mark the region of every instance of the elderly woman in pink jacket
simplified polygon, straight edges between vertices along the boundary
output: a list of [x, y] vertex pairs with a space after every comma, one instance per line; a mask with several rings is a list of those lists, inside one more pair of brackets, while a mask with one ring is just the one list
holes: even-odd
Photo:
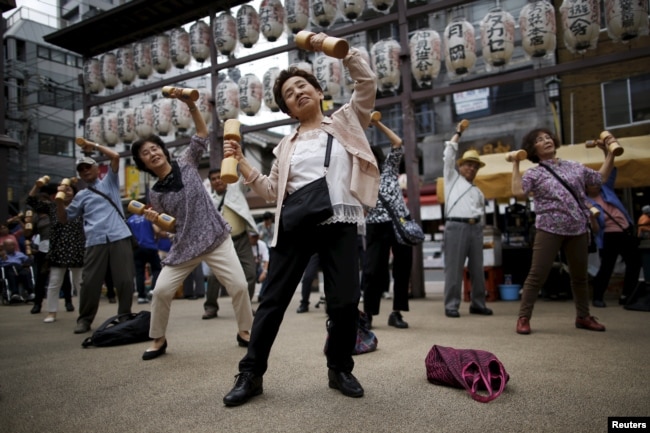
[[[364, 132], [370, 123], [370, 115], [375, 103], [376, 77], [357, 49], [351, 49], [343, 61], [356, 83], [351, 100], [330, 116], [324, 115], [320, 105], [325, 96], [315, 75], [293, 67], [280, 72], [273, 89], [276, 102], [284, 112], [299, 122], [296, 130], [284, 138], [274, 150], [276, 159], [268, 175], [263, 175], [246, 160], [237, 141], [224, 140], [224, 156], [236, 158], [245, 181], [254, 191], [269, 202], [276, 201], [275, 232], [271, 246], [268, 282], [264, 297], [256, 313], [247, 354], [239, 363], [239, 372], [233, 388], [224, 398], [224, 405], [237, 406], [262, 393], [262, 377], [267, 370], [269, 354], [284, 315], [310, 258], [314, 253], [318, 254], [324, 275], [329, 337], [326, 353], [329, 386], [350, 397], [361, 397], [365, 392], [352, 373], [354, 365], [352, 355], [356, 341], [360, 293], [357, 236], [359, 229], [364, 223], [364, 207], [374, 207], [377, 201], [379, 171]], [[332, 216], [307, 228], [288, 229], [282, 207], [292, 194], [323, 175], [328, 146], [330, 149], [330, 163], [326, 173]], [[312, 44], [319, 52], [324, 34], [312, 38]]]

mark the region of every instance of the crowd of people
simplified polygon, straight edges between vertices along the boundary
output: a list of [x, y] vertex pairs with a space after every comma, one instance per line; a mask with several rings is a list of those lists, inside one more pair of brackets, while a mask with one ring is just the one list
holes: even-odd
[[[393, 299], [387, 325], [401, 330], [410, 327], [402, 314], [408, 312], [413, 247], [404, 243], [396, 232], [392, 215], [407, 219], [410, 214], [398, 181], [404, 143], [372, 116], [377, 88], [376, 76], [359, 51], [351, 47], [343, 62], [356, 84], [350, 100], [329, 116], [322, 110], [323, 90], [315, 75], [293, 66], [280, 72], [272, 90], [279, 109], [298, 122], [295, 130], [283, 138], [273, 152], [276, 158], [269, 173], [263, 173], [248, 161], [239, 140], [224, 139], [224, 156], [237, 159], [240, 176], [235, 183], [225, 184], [217, 167], [201, 178], [198, 164], [211, 143], [203, 116], [191, 98], [172, 94], [187, 106], [197, 129], [185, 151], [174, 160], [161, 137], [153, 135], [132, 143], [131, 150], [137, 168], [155, 178], [145, 210], [127, 217], [121, 201], [118, 171], [120, 155], [109, 147], [88, 143], [75, 168], [85, 188], [63, 181], [56, 189], [37, 180], [27, 200], [28, 211], [0, 225], [0, 260], [7, 301], [33, 302], [31, 313], [39, 314], [46, 299], [46, 323], [55, 322], [61, 295], [67, 311], [73, 312], [72, 294], [78, 294], [78, 316], [74, 334], [89, 333], [98, 311], [103, 285], [113, 292], [118, 314], [131, 312], [134, 295], [140, 305], [151, 302], [150, 346], [141, 357], [150, 361], [167, 353], [171, 304], [182, 285], [184, 299], [204, 299], [202, 319], [217, 318], [219, 293], [228, 292], [235, 313], [237, 345], [246, 347], [233, 388], [222, 398], [226, 406], [238, 406], [261, 394], [272, 348], [284, 316], [298, 286], [303, 283], [299, 313], [308, 313], [310, 292], [319, 270], [323, 272], [328, 341], [325, 353], [328, 386], [351, 398], [363, 397], [364, 389], [352, 372], [361, 301], [371, 327], [392, 279]], [[524, 284], [515, 332], [529, 335], [533, 308], [559, 250], [567, 258], [576, 311], [575, 326], [580, 329], [606, 331], [589, 310], [588, 251], [590, 218], [589, 203], [601, 211], [594, 225], [602, 264], [593, 281], [593, 307], [605, 307], [603, 296], [619, 254], [627, 267], [620, 303], [624, 303], [635, 287], [642, 266], [647, 279], [650, 272], [650, 206], [645, 206], [635, 234], [634, 221], [614, 192], [614, 155], [604, 141], [597, 142], [605, 157], [599, 171], [556, 157], [560, 141], [549, 129], [535, 128], [524, 137], [522, 145], [534, 167], [521, 174], [518, 159], [513, 159], [512, 194], [522, 199], [534, 195], [536, 216], [532, 263]], [[485, 224], [485, 197], [473, 181], [485, 163], [472, 148], [458, 158], [462, 128], [458, 127], [444, 149], [445, 214], [444, 250], [444, 315], [459, 319], [464, 268], [468, 269], [471, 284], [469, 314], [489, 316], [494, 312], [487, 307], [483, 260], [483, 231]], [[330, 209], [329, 215], [293, 227], [287, 222], [285, 205], [289, 197], [325, 178]], [[249, 188], [276, 208], [256, 224], [244, 194]], [[369, 143], [364, 131], [372, 125], [390, 136], [389, 155]], [[108, 159], [108, 172], [101, 178], [98, 162], [89, 156], [93, 151]], [[158, 222], [164, 214], [175, 217], [175, 225], [161, 229]], [[325, 37], [321, 34], [313, 37], [312, 47], [319, 51]], [[259, 286], [257, 311], [251, 304]]]

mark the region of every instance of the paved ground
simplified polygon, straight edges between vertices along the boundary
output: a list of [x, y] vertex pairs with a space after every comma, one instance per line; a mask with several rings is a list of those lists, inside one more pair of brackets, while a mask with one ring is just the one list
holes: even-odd
[[[315, 294], [309, 314], [295, 314], [299, 299], [297, 292], [272, 351], [269, 369], [264, 378], [264, 394], [241, 407], [225, 408], [221, 399], [231, 388], [243, 350], [235, 342], [236, 327], [229, 298], [222, 300], [218, 319], [203, 321], [201, 301], [174, 300], [168, 333], [169, 353], [148, 363], [140, 360], [147, 343], [109, 348], [81, 348], [83, 336], [72, 334], [77, 314], [61, 312], [56, 323], [43, 324], [45, 314], [31, 315], [28, 306], [0, 306], [0, 433], [225, 432], [519, 432], [607, 432], [607, 416], [649, 416], [650, 398], [650, 330], [648, 313], [627, 311], [616, 305], [613, 293], [607, 300], [610, 307], [593, 312], [608, 328], [604, 334], [575, 329], [572, 301], [537, 302], [530, 336], [518, 336], [514, 331], [519, 302], [491, 302], [495, 315], [489, 318], [467, 314], [468, 304], [464, 302], [459, 320], [444, 317], [440, 283], [427, 283], [427, 298], [411, 301], [411, 311], [403, 315], [411, 327], [402, 331], [385, 325], [392, 301], [382, 300], [382, 313], [373, 321], [380, 346], [376, 352], [355, 357], [355, 373], [366, 390], [365, 398], [350, 399], [328, 388], [323, 348], [326, 317], [322, 307], [314, 310]], [[433, 385], [426, 380], [424, 360], [433, 344], [492, 351], [503, 363], [511, 377], [504, 394], [489, 404], [474, 402], [463, 390]], [[117, 310], [115, 305], [102, 300], [94, 328]], [[149, 309], [134, 303], [133, 310]]]

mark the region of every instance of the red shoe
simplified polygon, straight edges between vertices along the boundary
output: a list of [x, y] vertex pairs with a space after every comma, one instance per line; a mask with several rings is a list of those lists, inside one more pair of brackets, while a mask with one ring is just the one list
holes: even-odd
[[577, 317], [575, 324], [576, 328], [603, 332], [606, 330], [605, 326], [597, 322], [593, 316], [587, 316], [583, 318]]
[[519, 335], [520, 334], [526, 335], [531, 333], [531, 330], [529, 322], [529, 318], [525, 317], [519, 317], [517, 322], [516, 331]]

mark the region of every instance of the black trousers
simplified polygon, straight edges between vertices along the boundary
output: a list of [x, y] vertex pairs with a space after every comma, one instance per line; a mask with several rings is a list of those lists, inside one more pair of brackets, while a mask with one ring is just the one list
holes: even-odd
[[326, 355], [328, 368], [338, 371], [351, 372], [354, 366], [352, 355], [356, 342], [358, 319], [358, 305], [360, 296], [358, 267], [357, 228], [355, 224], [336, 223], [318, 226], [306, 233], [290, 233], [280, 230], [277, 245], [270, 250], [268, 285], [255, 315], [247, 353], [239, 364], [239, 372], [251, 372], [261, 377], [267, 370], [270, 352], [287, 308], [300, 281], [307, 264], [314, 253], [319, 255], [320, 263], [324, 276], [324, 286], [326, 301], [326, 310], [330, 321], [328, 349]]
[[398, 243], [394, 233], [392, 222], [366, 224], [366, 248], [362, 273], [361, 286], [364, 296], [364, 312], [369, 315], [379, 315], [381, 295], [389, 290], [390, 282], [390, 272], [389, 261], [391, 249], [393, 254], [392, 272], [393, 280], [393, 311], [409, 311], [408, 298], [408, 293], [412, 263], [412, 247]]
[[638, 243], [637, 239], [622, 232], [605, 232], [603, 240], [603, 248], [599, 250], [599, 254], [601, 262], [598, 272], [593, 281], [593, 300], [603, 300], [604, 294], [607, 288], [619, 254], [625, 263], [625, 271], [622, 295], [627, 296], [631, 295], [638, 282], [641, 265], [640, 253], [638, 249]]

